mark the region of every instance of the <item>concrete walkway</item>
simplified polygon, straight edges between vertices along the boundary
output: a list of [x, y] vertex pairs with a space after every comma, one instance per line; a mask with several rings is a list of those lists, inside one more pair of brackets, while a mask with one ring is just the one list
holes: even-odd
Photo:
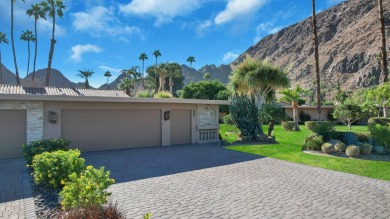
[[26, 163], [24, 159], [10, 159], [6, 160], [0, 160], [0, 218], [8, 218], [12, 219], [23, 218], [36, 218], [34, 201], [32, 195], [32, 191], [27, 168], [26, 167]]
[[117, 183], [109, 188], [112, 193], [111, 200], [118, 203], [127, 213], [128, 218], [141, 218], [145, 213], [152, 212], [153, 219], [162, 218], [384, 218], [390, 218], [390, 186], [389, 182], [298, 164], [231, 151], [215, 145], [195, 145], [152, 148], [147, 148], [85, 153], [86, 162], [96, 167], [103, 166], [110, 170]]

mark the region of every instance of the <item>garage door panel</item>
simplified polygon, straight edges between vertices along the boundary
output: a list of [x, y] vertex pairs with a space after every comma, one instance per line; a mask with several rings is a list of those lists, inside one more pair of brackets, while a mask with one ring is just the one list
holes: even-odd
[[0, 110], [0, 159], [5, 159], [22, 157], [21, 148], [22, 150], [22, 144], [26, 144], [26, 120], [27, 114], [26, 110]]
[[171, 110], [171, 143], [172, 145], [185, 144], [190, 144], [191, 142], [191, 110]]
[[79, 148], [84, 151], [88, 151], [114, 149], [151, 146], [161, 146], [161, 110], [62, 110], [62, 137], [71, 141], [71, 147]]

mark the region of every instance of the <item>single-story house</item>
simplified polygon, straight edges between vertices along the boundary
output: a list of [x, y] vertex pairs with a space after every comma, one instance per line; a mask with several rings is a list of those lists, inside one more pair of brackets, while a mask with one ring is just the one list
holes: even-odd
[[218, 105], [227, 105], [229, 101], [177, 99], [130, 98], [123, 91], [113, 90], [101, 90], [53, 87], [25, 87], [17, 85], [0, 85], [0, 159], [21, 157], [21, 145], [39, 139], [63, 138], [71, 141], [71, 148], [78, 148], [82, 151], [91, 151], [153, 146], [163, 146], [183, 144], [193, 144], [219, 141]]

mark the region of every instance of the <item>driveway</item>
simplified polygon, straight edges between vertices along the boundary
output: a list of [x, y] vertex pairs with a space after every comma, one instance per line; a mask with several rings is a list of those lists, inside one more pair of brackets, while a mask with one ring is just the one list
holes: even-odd
[[141, 218], [145, 213], [152, 212], [152, 219], [163, 218], [390, 218], [390, 186], [389, 182], [303, 165], [228, 150], [212, 144], [206, 145], [177, 146], [107, 151], [84, 153], [87, 163], [96, 167], [104, 166], [111, 171], [111, 176], [116, 179], [116, 183], [109, 188], [112, 193], [111, 200], [118, 203], [126, 212], [129, 218]]

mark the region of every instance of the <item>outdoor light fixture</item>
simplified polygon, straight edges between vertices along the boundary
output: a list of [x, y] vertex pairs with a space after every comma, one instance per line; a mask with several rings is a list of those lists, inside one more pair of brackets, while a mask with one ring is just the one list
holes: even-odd
[[57, 113], [55, 112], [49, 111], [48, 119], [50, 123], [56, 124], [57, 120]]
[[170, 110], [166, 111], [164, 113], [164, 120], [169, 120], [170, 118]]

